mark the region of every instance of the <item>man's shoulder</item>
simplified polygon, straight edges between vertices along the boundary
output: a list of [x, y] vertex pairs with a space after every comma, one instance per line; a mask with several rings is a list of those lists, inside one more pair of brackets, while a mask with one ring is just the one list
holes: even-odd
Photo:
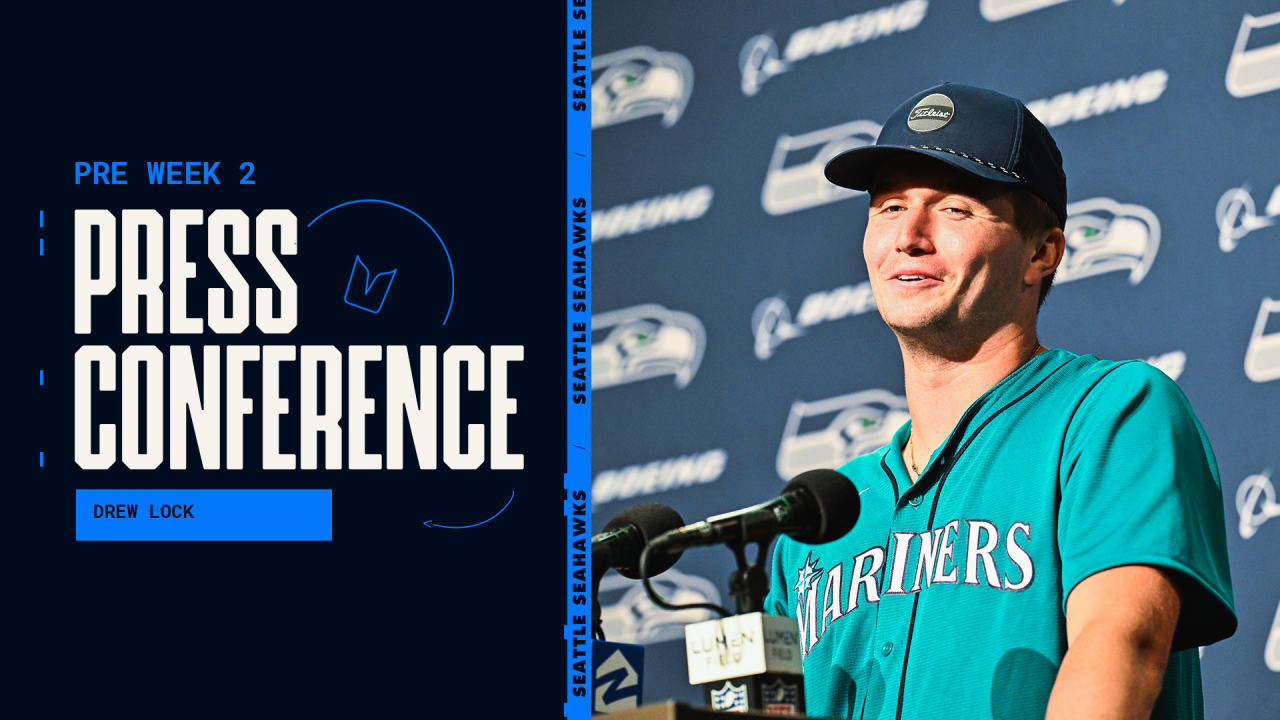
[[1059, 349], [1061, 360], [1049, 370], [1058, 377], [1052, 386], [1081, 398], [1099, 393], [1116, 396], [1130, 396], [1143, 393], [1149, 393], [1183, 395], [1177, 385], [1164, 371], [1145, 361], [1136, 359], [1118, 360], [1103, 359], [1091, 354], [1078, 354]]
[[1183, 395], [1176, 382], [1158, 367], [1141, 360], [1104, 360], [1095, 355], [1077, 355], [1067, 352], [1068, 359], [1061, 369], [1068, 370], [1066, 377], [1075, 391], [1086, 395], [1090, 393], [1105, 392], [1109, 395], [1126, 396], [1140, 395], [1140, 393], [1154, 393], [1179, 396]]

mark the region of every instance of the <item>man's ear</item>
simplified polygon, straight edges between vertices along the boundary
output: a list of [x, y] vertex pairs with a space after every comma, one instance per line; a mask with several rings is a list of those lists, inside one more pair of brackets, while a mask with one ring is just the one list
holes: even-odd
[[1061, 228], [1054, 227], [1041, 233], [1035, 242], [1035, 250], [1030, 263], [1024, 277], [1024, 284], [1028, 286], [1039, 285], [1042, 279], [1056, 270], [1062, 259], [1065, 251], [1065, 236]]

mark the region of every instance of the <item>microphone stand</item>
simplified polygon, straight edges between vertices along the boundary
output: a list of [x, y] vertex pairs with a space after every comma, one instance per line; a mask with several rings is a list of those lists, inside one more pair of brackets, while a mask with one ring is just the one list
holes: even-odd
[[[749, 522], [749, 516], [744, 516], [738, 521], [739, 537], [725, 543], [734, 554], [737, 568], [730, 573], [728, 585], [731, 595], [735, 601], [736, 613], [740, 615], [764, 610], [764, 600], [768, 592], [768, 583], [762, 563], [766, 548], [776, 534], [760, 527], [760, 523]], [[749, 543], [756, 543], [755, 561], [748, 564], [745, 549]]]
[[599, 600], [599, 587], [602, 578], [609, 568], [607, 567], [593, 567], [592, 588], [593, 624], [593, 638], [599, 640], [606, 640], [602, 622], [602, 607]]

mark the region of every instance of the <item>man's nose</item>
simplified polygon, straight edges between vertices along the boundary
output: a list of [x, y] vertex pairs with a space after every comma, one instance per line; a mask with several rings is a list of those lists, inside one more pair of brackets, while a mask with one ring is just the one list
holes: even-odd
[[933, 251], [932, 234], [932, 215], [925, 208], [916, 207], [907, 210], [904, 216], [900, 218], [897, 228], [898, 232], [895, 241], [895, 250], [913, 256]]

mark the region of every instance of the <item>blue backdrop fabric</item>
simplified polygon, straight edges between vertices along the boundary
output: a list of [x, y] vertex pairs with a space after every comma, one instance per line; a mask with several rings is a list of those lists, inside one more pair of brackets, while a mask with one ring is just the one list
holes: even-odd
[[[884, 118], [909, 94], [944, 80], [990, 87], [1020, 98], [1049, 127], [1062, 151], [1068, 180], [1067, 253], [1038, 323], [1042, 343], [1111, 359], [1144, 358], [1179, 383], [1208, 433], [1219, 462], [1239, 629], [1231, 639], [1201, 649], [1207, 718], [1274, 718], [1280, 699], [1280, 507], [1275, 491], [1280, 458], [1280, 4], [1272, 0], [1165, 2], [1110, 0], [1021, 0], [699, 3], [597, 1], [592, 76], [593, 152], [593, 514], [596, 530], [625, 507], [644, 502], [665, 502], [691, 521], [775, 496], [786, 480], [805, 469], [833, 466], [882, 446], [907, 417], [898, 344], [878, 316], [861, 253], [866, 195], [832, 186], [821, 175], [826, 160], [845, 149], [874, 142]], [[600, 590], [608, 639], [646, 645], [646, 699], [702, 699], [684, 675], [683, 624], [711, 617], [704, 611], [663, 612], [650, 604], [638, 584], [610, 572]], [[734, 561], [727, 549], [690, 550], [656, 585], [673, 602], [708, 600], [731, 606], [726, 585]]]

